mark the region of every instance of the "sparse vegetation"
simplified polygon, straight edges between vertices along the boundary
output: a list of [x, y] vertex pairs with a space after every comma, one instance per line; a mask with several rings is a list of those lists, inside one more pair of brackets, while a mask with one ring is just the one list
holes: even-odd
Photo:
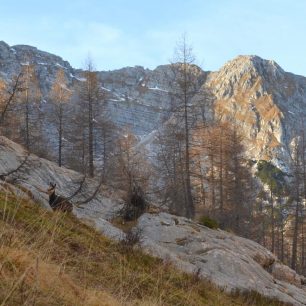
[[142, 233], [140, 229], [138, 228], [134, 228], [127, 231], [126, 230], [125, 236], [124, 238], [120, 240], [120, 244], [124, 250], [125, 249], [126, 251], [130, 251], [134, 250], [134, 246], [138, 246], [141, 241], [142, 237]]
[[127, 197], [126, 198], [125, 204], [123, 208], [121, 213], [124, 220], [127, 221], [137, 220], [146, 210], [148, 208], [148, 204], [145, 198], [145, 196], [140, 187], [134, 187], [129, 193]]
[[275, 166], [270, 162], [264, 160], [260, 160], [257, 165], [257, 169], [256, 176], [259, 177], [263, 184], [264, 184], [268, 185], [271, 190], [275, 193], [279, 193], [284, 189], [286, 184], [285, 179], [285, 173]]
[[58, 212], [54, 213], [47, 212], [34, 203], [16, 197], [10, 193], [1, 192], [0, 198], [0, 305], [152, 305], [281, 305], [285, 304], [264, 298], [258, 295], [236, 293], [232, 295], [226, 294], [209, 283], [179, 272], [166, 263], [160, 260], [144, 254], [139, 250], [135, 249], [131, 252], [127, 252], [120, 244], [110, 241], [88, 226], [78, 221], [75, 217]]
[[219, 226], [217, 221], [207, 216], [202, 216], [201, 218], [200, 216], [199, 222], [200, 224], [212, 229], [217, 229]]

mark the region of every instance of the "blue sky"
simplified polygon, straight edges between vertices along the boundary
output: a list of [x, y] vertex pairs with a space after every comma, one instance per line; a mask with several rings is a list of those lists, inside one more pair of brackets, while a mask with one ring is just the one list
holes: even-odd
[[89, 53], [98, 70], [116, 69], [125, 66], [141, 65], [149, 68], [168, 63], [176, 43], [185, 31], [193, 48], [198, 62], [204, 70], [217, 70], [227, 61], [241, 54], [255, 54], [267, 59], [272, 59], [279, 63], [285, 70], [306, 76], [306, 0], [167, 0], [153, 0], [149, 1], [129, 0], [60, 0], [24, 0], [14, 1], [0, 0], [0, 39], [11, 45], [18, 44], [28, 44], [58, 55], [69, 61], [76, 68], [82, 68]]

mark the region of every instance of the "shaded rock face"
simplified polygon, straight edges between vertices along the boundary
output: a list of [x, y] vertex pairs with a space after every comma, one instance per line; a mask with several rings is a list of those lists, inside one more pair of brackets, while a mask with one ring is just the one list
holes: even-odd
[[11, 47], [4, 42], [0, 42], [0, 77], [8, 80], [18, 73], [21, 69], [23, 65], [30, 63], [35, 65], [35, 68], [41, 89], [44, 96], [47, 97], [49, 91], [55, 79], [56, 74], [59, 68], [62, 68], [66, 73], [67, 79], [71, 85], [74, 79], [73, 77], [74, 70], [67, 61], [64, 61], [61, 57], [51, 54], [47, 52], [41, 51], [34, 47], [23, 45], [18, 45]]
[[[167, 111], [171, 102], [168, 92], [172, 77], [168, 65], [158, 67], [154, 70], [145, 69], [139, 66], [133, 67], [128, 67], [113, 71], [106, 71], [98, 72], [101, 83], [101, 89], [106, 93], [108, 109], [111, 118], [118, 126], [126, 129], [126, 126], [133, 132], [140, 136], [146, 135], [159, 127], [161, 122], [165, 120], [169, 115]], [[55, 79], [58, 69], [63, 69], [69, 86], [76, 86], [83, 81], [82, 70], [72, 68], [69, 63], [58, 56], [39, 50], [34, 47], [22, 45], [10, 46], [3, 42], [0, 42], [0, 78], [9, 80], [20, 71], [23, 65], [30, 63], [34, 65], [42, 92], [44, 100], [48, 101], [48, 94]], [[44, 111], [48, 112], [48, 105], [42, 105]]]
[[[306, 290], [304, 286], [305, 280], [288, 267], [281, 264], [273, 254], [263, 247], [254, 242], [220, 230], [213, 230], [195, 223], [185, 218], [163, 213], [146, 213], [140, 217], [136, 226], [142, 232], [141, 247], [150, 254], [172, 263], [178, 268], [188, 273], [195, 273], [199, 276], [209, 280], [228, 291], [235, 290], [256, 291], [263, 295], [296, 305], [306, 305]], [[50, 209], [47, 195], [39, 190], [46, 190], [50, 181], [57, 184], [57, 194], [68, 197], [77, 190], [82, 177], [79, 173], [65, 168], [61, 168], [51, 162], [31, 154], [20, 170], [6, 177], [6, 182], [0, 180], [0, 190], [5, 191], [9, 181], [10, 191], [22, 196], [30, 197], [43, 206]], [[76, 204], [92, 195], [98, 183], [95, 179], [87, 179], [79, 195], [69, 201], [74, 204], [73, 214], [89, 225], [94, 227], [108, 237], [117, 241], [124, 238], [125, 234], [118, 228], [113, 225], [110, 221], [122, 207], [122, 200], [118, 195], [121, 191], [114, 191], [102, 185], [95, 199], [79, 208]], [[0, 137], [0, 176], [17, 168], [24, 161], [27, 154], [23, 148], [4, 137]]]
[[168, 70], [168, 66], [160, 66], [152, 71], [139, 66], [134, 67], [129, 67], [118, 70], [106, 72], [100, 72], [99, 75], [104, 88], [111, 96], [108, 100], [108, 104], [111, 116], [114, 122], [121, 127], [128, 127], [135, 133], [140, 136], [144, 136], [159, 128], [160, 124], [167, 119], [168, 115], [167, 109], [171, 103], [171, 100], [168, 93], [169, 89], [168, 81], [165, 80]]
[[209, 280], [228, 291], [236, 290], [249, 291], [256, 291], [263, 295], [296, 305], [306, 305], [306, 291], [302, 283], [302, 277], [298, 275], [288, 267], [281, 264], [273, 254], [263, 247], [254, 242], [220, 230], [212, 230], [184, 218], [175, 216], [165, 213], [155, 215], [145, 214], [138, 220], [138, 227], [143, 232], [142, 246], [147, 252], [172, 263], [180, 269], [189, 273], [194, 273]]

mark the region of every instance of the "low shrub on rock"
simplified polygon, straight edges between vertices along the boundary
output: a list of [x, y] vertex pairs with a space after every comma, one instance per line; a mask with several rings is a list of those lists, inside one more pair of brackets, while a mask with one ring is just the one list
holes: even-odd
[[212, 229], [215, 229], [219, 228], [218, 222], [216, 220], [209, 218], [211, 217], [206, 216], [202, 216], [199, 220], [199, 222], [200, 224]]

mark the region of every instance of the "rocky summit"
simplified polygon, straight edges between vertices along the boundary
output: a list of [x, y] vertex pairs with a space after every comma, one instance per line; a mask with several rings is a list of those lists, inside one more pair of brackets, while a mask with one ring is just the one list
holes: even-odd
[[280, 167], [284, 167], [290, 158], [290, 146], [294, 140], [294, 133], [305, 128], [306, 102], [306, 78], [286, 72], [274, 61], [264, 60], [257, 56], [240, 56], [226, 64], [218, 71], [210, 74], [206, 86], [210, 87], [216, 97], [216, 101], [214, 105], [216, 114], [224, 120], [229, 120], [235, 123], [239, 129], [243, 133], [249, 156], [257, 160], [262, 159], [271, 160]]

